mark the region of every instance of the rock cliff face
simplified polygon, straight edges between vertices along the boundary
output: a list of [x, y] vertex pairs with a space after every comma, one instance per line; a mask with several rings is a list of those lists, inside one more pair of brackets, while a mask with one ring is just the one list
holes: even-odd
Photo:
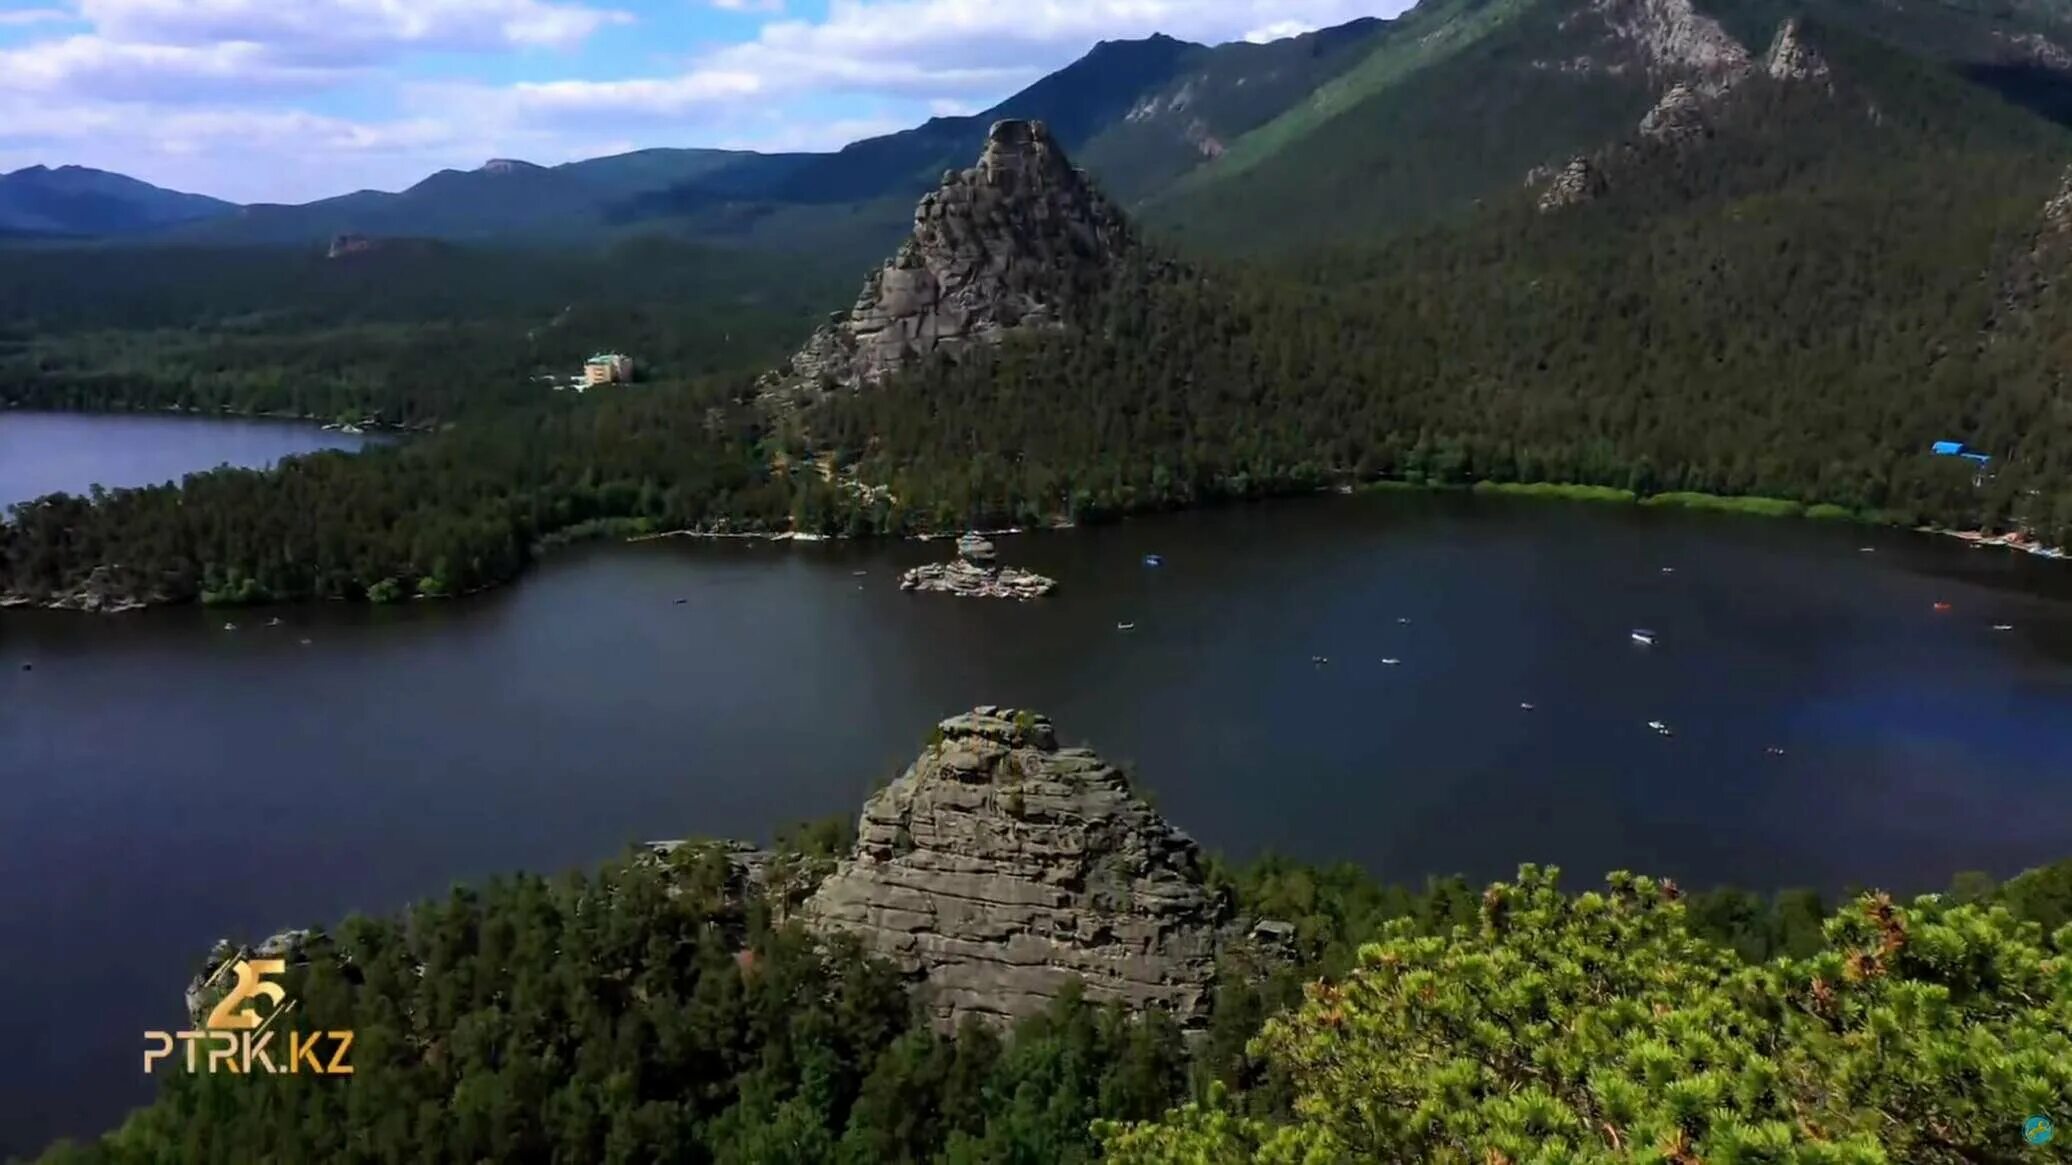
[[1607, 192], [1608, 184], [1601, 170], [1588, 158], [1579, 156], [1573, 159], [1557, 172], [1552, 175], [1537, 201], [1537, 210], [1546, 213], [1587, 202]]
[[787, 369], [764, 379], [764, 396], [790, 399], [823, 387], [854, 388], [881, 380], [910, 360], [975, 344], [997, 343], [1010, 329], [1060, 325], [1074, 306], [1095, 292], [1117, 257], [1133, 245], [1124, 217], [1068, 161], [1041, 121], [1006, 120], [993, 124], [976, 168], [945, 174], [939, 189], [923, 197], [916, 210], [914, 230], [890, 261], [868, 278], [852, 310], [834, 315], [791, 360]]
[[1650, 74], [1682, 80], [1703, 96], [1715, 96], [1724, 92], [1749, 69], [1749, 52], [1713, 19], [1697, 11], [1689, 0], [1593, 0], [1592, 6], [1615, 37], [1637, 53]]
[[1637, 127], [1640, 135], [1654, 140], [1681, 143], [1702, 138], [1709, 133], [1709, 122], [1705, 112], [1704, 100], [1690, 85], [1678, 84], [1671, 87], [1645, 115]]
[[809, 925], [856, 935], [866, 948], [899, 964], [920, 983], [921, 996], [939, 1024], [951, 1028], [968, 1016], [1001, 1023], [1034, 1014], [1077, 979], [1091, 1001], [1166, 1010], [1187, 1026], [1206, 1017], [1224, 904], [1204, 889], [1196, 844], [1132, 794], [1122, 773], [1087, 749], [1059, 749], [1053, 725], [1040, 715], [987, 705], [940, 722], [938, 738], [902, 776], [870, 800], [861, 818], [855, 850], [800, 908]]
[[1787, 20], [1780, 25], [1764, 58], [1764, 70], [1771, 78], [1779, 81], [1828, 83], [1831, 79], [1831, 72], [1825, 60], [1804, 41], [1797, 18]]

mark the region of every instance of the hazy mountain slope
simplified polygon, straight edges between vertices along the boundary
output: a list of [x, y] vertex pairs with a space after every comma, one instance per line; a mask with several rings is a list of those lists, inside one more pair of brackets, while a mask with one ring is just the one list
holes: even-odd
[[1478, 198], [1497, 197], [1525, 171], [1630, 135], [1649, 106], [1679, 82], [1706, 89], [1732, 83], [1727, 74], [1757, 64], [1783, 21], [1798, 14], [1886, 43], [2053, 117], [2072, 115], [2072, 55], [2061, 48], [2063, 4], [2052, 2], [1985, 13], [1946, 3], [1887, 4], [1873, 0], [1710, 0], [1695, 6], [1682, 0], [1430, 0], [1384, 30], [1367, 57], [1288, 112], [1231, 143], [1222, 156], [1182, 180], [1146, 212], [1155, 224], [1212, 248], [1264, 250], [1403, 229], [1436, 216], [1466, 212]]
[[223, 215], [235, 209], [233, 204], [205, 196], [167, 190], [123, 175], [79, 166], [64, 166], [54, 169], [36, 166], [0, 175], [0, 234], [97, 236], [139, 233], [178, 223]]
[[316, 243], [338, 233], [426, 236], [459, 239], [505, 237], [563, 239], [596, 234], [612, 222], [608, 208], [693, 178], [718, 180], [731, 171], [758, 167], [781, 172], [797, 155], [762, 155], [741, 151], [690, 149], [653, 149], [548, 167], [507, 159], [496, 159], [473, 171], [443, 170], [400, 192], [362, 191], [300, 205], [258, 204], [181, 232], [184, 240], [217, 243]]
[[1646, 74], [1594, 21], [1573, 20], [1561, 5], [1531, 0], [1446, 0], [1420, 8], [1384, 32], [1368, 57], [1295, 108], [1251, 133], [1146, 208], [1147, 221], [1194, 244], [1220, 250], [1274, 250], [1391, 230], [1441, 214], [1466, 211], [1479, 196], [1513, 186], [1531, 168], [1629, 132], [1654, 100]]
[[1235, 42], [1192, 54], [1163, 87], [1140, 95], [1120, 120], [1112, 121], [1077, 150], [1080, 163], [1097, 175], [1110, 195], [1127, 202], [1152, 194], [1201, 163], [1222, 154], [1226, 144], [1302, 101], [1316, 88], [1363, 59], [1387, 24], [1377, 19], [1364, 19], [1302, 35], [1262, 44]]

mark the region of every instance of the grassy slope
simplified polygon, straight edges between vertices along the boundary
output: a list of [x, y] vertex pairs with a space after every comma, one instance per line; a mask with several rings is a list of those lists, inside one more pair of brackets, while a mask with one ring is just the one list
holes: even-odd
[[1652, 101], [1646, 87], [1629, 76], [1571, 72], [1550, 66], [1588, 48], [1590, 32], [1560, 28], [1561, 7], [1529, 0], [1491, 0], [1487, 5], [1430, 10], [1392, 30], [1370, 58], [1302, 107], [1247, 136], [1215, 165], [1204, 169], [1146, 210], [1146, 219], [1190, 244], [1229, 253], [1326, 246], [1343, 239], [1369, 237], [1465, 210], [1478, 199], [1517, 189], [1528, 170], [1595, 147], [1629, 132]]

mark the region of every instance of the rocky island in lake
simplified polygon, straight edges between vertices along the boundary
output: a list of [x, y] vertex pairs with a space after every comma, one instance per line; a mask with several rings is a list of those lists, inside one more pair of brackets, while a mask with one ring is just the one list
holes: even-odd
[[911, 569], [901, 577], [901, 590], [945, 592], [961, 596], [1030, 599], [1046, 595], [1057, 587], [1056, 580], [1032, 572], [998, 566], [995, 546], [991, 541], [977, 534], [966, 534], [957, 541], [957, 557], [948, 562], [928, 564]]

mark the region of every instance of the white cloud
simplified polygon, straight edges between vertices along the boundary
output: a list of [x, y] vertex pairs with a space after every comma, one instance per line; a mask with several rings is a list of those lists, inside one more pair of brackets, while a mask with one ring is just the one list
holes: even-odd
[[1242, 39], [1248, 42], [1258, 44], [1302, 35], [1322, 27], [1312, 22], [1297, 20], [1280, 20], [1268, 25], [1245, 32]]
[[66, 10], [50, 8], [37, 8], [0, 11], [0, 27], [20, 27], [48, 23], [67, 22], [75, 19], [74, 15]]
[[115, 42], [98, 36], [80, 35], [0, 51], [0, 90], [104, 101], [183, 101], [314, 88], [339, 81], [343, 74], [337, 69], [275, 61], [259, 46], [243, 41], [194, 46]]
[[116, 41], [173, 45], [207, 45], [233, 41], [257, 44], [295, 60], [360, 61], [400, 50], [479, 52], [543, 46], [564, 47], [577, 44], [604, 26], [633, 19], [622, 11], [544, 0], [79, 0], [79, 11], [101, 35]]
[[[607, 26], [632, 20], [619, 6], [704, 3], [741, 12], [781, 12], [780, 0], [76, 0], [77, 15], [34, 8], [91, 24], [91, 32], [0, 47], [0, 165], [77, 161], [237, 199], [304, 199], [366, 187], [398, 189], [443, 166], [472, 166], [493, 155], [550, 163], [648, 145], [717, 145], [778, 150], [831, 148], [938, 116], [978, 111], [1078, 57], [1099, 41], [1163, 33], [1202, 42], [1269, 38], [1404, 8], [1407, 0], [832, 0], [823, 19], [769, 19], [746, 41], [693, 51], [676, 69], [629, 63], [626, 77], [557, 79], [548, 49], [573, 47]], [[528, 53], [533, 78], [502, 86], [460, 79], [399, 82], [397, 69], [410, 54]], [[390, 104], [394, 112], [357, 119], [294, 109], [303, 97], [334, 92]]]

